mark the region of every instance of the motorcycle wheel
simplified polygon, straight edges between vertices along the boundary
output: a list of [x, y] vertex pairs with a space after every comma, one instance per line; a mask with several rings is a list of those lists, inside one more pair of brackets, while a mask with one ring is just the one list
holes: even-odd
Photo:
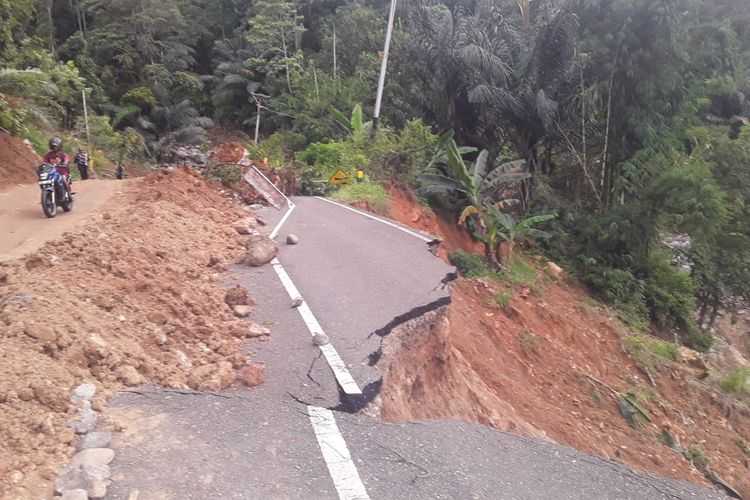
[[67, 199], [61, 203], [64, 212], [69, 212], [72, 210], [73, 206], [73, 198], [71, 194], [67, 192]]
[[48, 218], [54, 218], [57, 213], [57, 208], [53, 191], [43, 190], [42, 195], [41, 202], [44, 214]]

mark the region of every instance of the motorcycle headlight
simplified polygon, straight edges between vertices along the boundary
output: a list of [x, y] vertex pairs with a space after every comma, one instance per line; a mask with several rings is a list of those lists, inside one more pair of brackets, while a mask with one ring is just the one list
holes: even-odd
[[46, 180], [48, 177], [48, 173], [43, 172], [39, 174], [40, 181], [41, 180]]

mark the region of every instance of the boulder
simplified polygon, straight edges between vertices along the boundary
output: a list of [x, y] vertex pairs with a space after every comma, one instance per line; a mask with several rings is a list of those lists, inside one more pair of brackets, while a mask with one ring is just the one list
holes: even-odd
[[559, 278], [563, 275], [564, 271], [562, 268], [553, 262], [548, 262], [546, 266], [546, 270], [549, 275], [555, 278]]
[[204, 365], [193, 370], [188, 379], [188, 384], [192, 389], [202, 391], [216, 391], [221, 390], [231, 385], [235, 380], [235, 374], [231, 363], [223, 361], [218, 363]]
[[251, 363], [239, 370], [237, 377], [243, 384], [249, 387], [254, 387], [263, 384], [265, 381], [265, 364], [261, 363]]
[[245, 305], [236, 305], [232, 307], [235, 316], [239, 318], [245, 318], [251, 315], [253, 310], [251, 306]]
[[271, 335], [271, 331], [267, 328], [264, 327], [256, 323], [251, 323], [247, 329], [247, 337], [250, 338], [266, 337]]
[[107, 448], [111, 444], [112, 436], [111, 432], [104, 431], [102, 432], [91, 432], [81, 438], [78, 447], [80, 450], [100, 448]]
[[247, 305], [254, 305], [254, 301], [250, 297], [248, 291], [244, 288], [238, 285], [237, 286], [228, 290], [225, 295], [224, 301], [228, 306]]
[[121, 365], [115, 372], [116, 377], [123, 383], [127, 386], [134, 386], [141, 385], [146, 382], [144, 378], [132, 365]]
[[46, 325], [29, 324], [25, 326], [25, 333], [30, 337], [43, 342], [54, 342], [57, 338], [57, 334], [54, 329]]
[[286, 241], [288, 245], [295, 245], [299, 244], [299, 240], [300, 241], [298, 236], [294, 234], [289, 234], [287, 237]]
[[330, 340], [326, 334], [322, 333], [315, 333], [312, 340], [314, 345], [318, 346], [322, 346], [326, 345], [330, 343]]
[[80, 385], [75, 388], [71, 397], [71, 402], [76, 403], [80, 401], [90, 401], [94, 396], [96, 392], [96, 385], [88, 383], [85, 383]]
[[278, 253], [278, 247], [274, 241], [267, 237], [258, 235], [259, 236], [252, 236], [247, 243], [247, 252], [240, 263], [250, 266], [257, 267], [265, 265], [276, 257]]

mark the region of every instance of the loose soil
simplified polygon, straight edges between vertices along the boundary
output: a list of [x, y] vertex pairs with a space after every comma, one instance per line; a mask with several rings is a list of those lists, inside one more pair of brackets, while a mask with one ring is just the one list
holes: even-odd
[[225, 303], [220, 276], [226, 265], [242, 255], [244, 241], [231, 226], [248, 214], [196, 174], [186, 169], [150, 174], [114, 197], [83, 227], [45, 244], [26, 258], [0, 264], [0, 498], [17, 499], [51, 497], [50, 483], [59, 467], [73, 451], [73, 433], [65, 426], [73, 414], [69, 401], [70, 389], [83, 382], [93, 382], [99, 388], [94, 407], [101, 407], [112, 392], [125, 386], [153, 383], [169, 387], [218, 390], [234, 381], [235, 371], [246, 365], [247, 358], [239, 352], [244, 329]]
[[31, 146], [27, 145], [23, 140], [0, 131], [0, 192], [16, 187], [19, 184], [26, 184], [35, 182], [36, 178], [36, 168], [39, 164], [41, 159], [33, 150]]
[[[384, 377], [381, 414], [387, 421], [409, 421], [431, 419], [458, 419], [490, 425], [501, 430], [548, 439], [642, 470], [706, 485], [706, 477], [681, 454], [664, 444], [664, 431], [669, 433], [682, 449], [702, 450], [712, 470], [750, 499], [750, 457], [742, 443], [750, 443], [750, 412], [747, 405], [723, 395], [711, 378], [703, 380], [706, 366], [677, 362], [664, 362], [654, 374], [655, 386], [623, 348], [623, 339], [630, 333], [610, 310], [595, 301], [575, 281], [545, 275], [541, 259], [537, 264], [539, 277], [531, 289], [491, 280], [459, 280], [452, 285], [452, 304], [428, 318], [422, 318], [397, 329], [386, 339], [383, 358], [379, 365]], [[449, 249], [471, 249], [457, 230], [445, 231], [445, 225], [398, 191], [393, 198], [391, 217], [443, 238]], [[633, 429], [621, 415], [614, 391], [634, 394], [653, 420]], [[502, 308], [495, 299], [499, 293], [513, 293], [508, 305]]]

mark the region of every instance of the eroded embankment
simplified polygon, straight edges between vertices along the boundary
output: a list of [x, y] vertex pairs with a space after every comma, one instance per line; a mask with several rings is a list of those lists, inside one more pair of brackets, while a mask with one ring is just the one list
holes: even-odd
[[[646, 471], [705, 484], [704, 475], [685, 458], [685, 449], [705, 454], [710, 468], [745, 495], [750, 495], [748, 460], [738, 443], [750, 441], [750, 415], [739, 406], [728, 412], [727, 400], [714, 389], [698, 381], [690, 367], [676, 362], [660, 368], [654, 387], [623, 349], [624, 327], [605, 310], [588, 299], [583, 291], [561, 282], [548, 283], [542, 293], [514, 297], [506, 308], [496, 305], [497, 283], [462, 279], [453, 284], [452, 304], [396, 327], [386, 338], [378, 365], [384, 378], [375, 410], [387, 421], [458, 419], [489, 425], [498, 429], [551, 440]], [[634, 394], [653, 420], [638, 428], [631, 427], [621, 415], [614, 392]], [[675, 439], [677, 451], [664, 443], [664, 431]]]

